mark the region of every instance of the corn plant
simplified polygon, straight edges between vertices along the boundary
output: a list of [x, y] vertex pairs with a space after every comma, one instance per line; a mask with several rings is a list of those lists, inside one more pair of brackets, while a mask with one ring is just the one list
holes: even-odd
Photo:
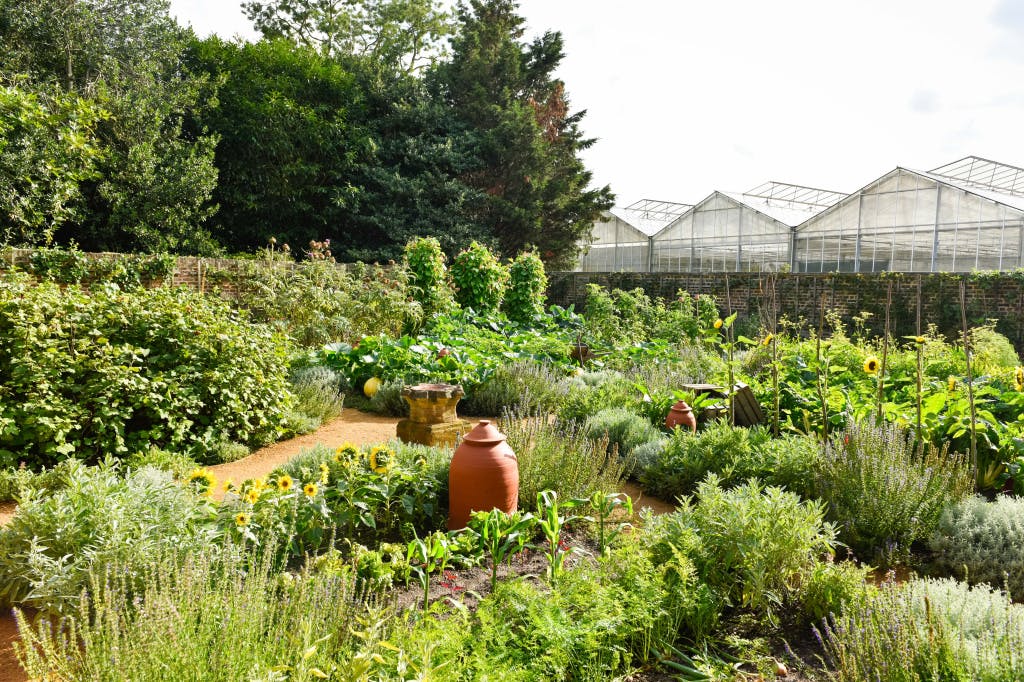
[[430, 574], [436, 572], [443, 574], [452, 555], [448, 536], [438, 531], [422, 539], [416, 538], [408, 544], [407, 553], [407, 560], [417, 576], [424, 593], [423, 608], [427, 609], [429, 602]]
[[508, 558], [521, 551], [525, 547], [531, 532], [537, 523], [536, 517], [529, 513], [523, 514], [518, 513], [508, 514], [496, 508], [488, 512], [478, 511], [472, 514], [468, 527], [478, 535], [481, 547], [491, 560], [491, 590], [496, 588], [498, 566]]
[[598, 549], [603, 554], [608, 546], [627, 528], [633, 527], [628, 521], [612, 521], [611, 517], [614, 512], [621, 509], [627, 519], [633, 516], [633, 506], [631, 497], [623, 493], [610, 493], [596, 492], [590, 497], [589, 502], [596, 518]]
[[561, 535], [565, 525], [574, 521], [588, 518], [581, 516], [565, 516], [562, 512], [570, 511], [588, 503], [587, 499], [573, 499], [559, 503], [556, 492], [548, 490], [537, 494], [537, 505], [538, 525], [543, 533], [547, 544], [545, 552], [548, 560], [547, 576], [550, 583], [554, 585], [567, 557], [573, 551], [562, 539]]

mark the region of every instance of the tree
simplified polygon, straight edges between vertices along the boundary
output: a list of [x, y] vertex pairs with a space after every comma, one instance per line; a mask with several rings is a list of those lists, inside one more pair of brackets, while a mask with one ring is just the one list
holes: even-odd
[[452, 30], [451, 18], [438, 0], [367, 0], [360, 2], [352, 0], [253, 0], [242, 4], [247, 16], [267, 39], [285, 38], [314, 49], [329, 57], [346, 55], [366, 57], [372, 63], [397, 71], [410, 73], [433, 61], [442, 53], [442, 41]]
[[452, 42], [452, 60], [437, 67], [431, 78], [435, 91], [449, 103], [464, 131], [460, 139], [477, 161], [461, 180], [481, 193], [481, 199], [469, 208], [476, 223], [490, 226], [503, 254], [513, 255], [533, 244], [544, 245], [540, 255], [551, 266], [567, 266], [576, 255], [578, 241], [585, 235], [601, 212], [612, 206], [614, 197], [609, 188], [589, 189], [592, 177], [577, 155], [594, 141], [584, 138], [579, 126], [585, 112], [570, 114], [563, 83], [552, 75], [565, 54], [561, 34], [551, 31], [529, 44], [522, 43], [524, 21], [518, 14], [515, 0], [469, 0], [458, 5], [459, 30]]
[[36, 93], [15, 87], [0, 87], [0, 245], [50, 244], [55, 230], [65, 223], [80, 219], [83, 205], [80, 183], [96, 177], [96, 166], [101, 154], [95, 134], [96, 125], [106, 113], [93, 104], [74, 95], [44, 91]]
[[34, 86], [60, 88], [91, 100], [110, 114], [96, 127], [103, 151], [98, 180], [81, 185], [90, 209], [77, 224], [64, 224], [59, 236], [78, 239], [84, 246], [92, 249], [206, 251], [212, 247], [201, 226], [214, 209], [209, 200], [217, 176], [212, 157], [215, 140], [201, 130], [187, 129], [184, 124], [190, 111], [211, 95], [210, 84], [182, 69], [180, 57], [188, 32], [178, 27], [169, 14], [167, 0], [0, 0], [0, 37], [6, 49], [0, 55], [0, 73], [8, 77], [26, 76]]

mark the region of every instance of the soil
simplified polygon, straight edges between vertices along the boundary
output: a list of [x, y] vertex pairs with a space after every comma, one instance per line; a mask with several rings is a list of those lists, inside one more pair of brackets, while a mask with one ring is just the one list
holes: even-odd
[[[266, 475], [301, 452], [321, 443], [333, 448], [347, 441], [359, 445], [390, 440], [396, 436], [397, 418], [385, 417], [346, 408], [341, 416], [309, 434], [273, 444], [235, 462], [209, 467], [221, 483], [228, 478], [237, 483]], [[473, 609], [479, 596], [486, 595], [490, 590], [489, 569], [476, 569], [452, 572], [450, 581], [432, 580], [430, 599], [458, 598]], [[11, 645], [17, 638], [17, 627], [11, 611], [0, 615], [0, 682], [27, 682], [27, 677], [18, 664]], [[546, 564], [544, 556], [539, 551], [527, 551], [513, 559], [512, 565], [499, 567], [499, 579], [513, 574], [543, 579]], [[645, 496], [637, 485], [627, 481], [622, 490], [633, 498], [635, 512], [647, 506], [657, 515], [675, 510], [675, 505]], [[399, 603], [416, 604], [422, 600], [422, 590], [417, 587], [403, 590], [398, 594]], [[15, 513], [14, 502], [1, 502], [0, 507], [0, 526], [5, 525]], [[219, 485], [214, 497], [223, 497], [223, 487]], [[634, 679], [655, 680], [672, 678], [642, 677]], [[568, 565], [584, 558], [569, 558]]]

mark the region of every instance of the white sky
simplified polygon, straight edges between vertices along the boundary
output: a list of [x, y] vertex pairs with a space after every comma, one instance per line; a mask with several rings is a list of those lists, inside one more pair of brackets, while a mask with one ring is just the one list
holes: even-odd
[[[599, 141], [583, 156], [598, 184], [610, 183], [622, 206], [644, 197], [694, 203], [714, 190], [744, 191], [770, 179], [850, 193], [898, 165], [926, 170], [970, 154], [1024, 167], [1024, 0], [775, 0], [520, 0], [531, 37], [549, 29], [563, 32], [567, 56], [560, 70], [573, 110], [587, 109], [583, 130]], [[202, 35], [256, 37], [235, 0], [171, 0], [172, 12]]]

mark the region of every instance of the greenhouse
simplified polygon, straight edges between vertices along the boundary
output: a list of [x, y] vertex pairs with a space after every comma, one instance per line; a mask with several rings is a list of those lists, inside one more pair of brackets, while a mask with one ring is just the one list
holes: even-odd
[[1021, 267], [1024, 241], [1024, 169], [973, 157], [968, 157], [927, 172], [897, 168], [795, 228], [793, 246], [793, 270], [804, 272], [966, 272], [974, 270], [1010, 270]]
[[771, 181], [744, 193], [716, 191], [695, 205], [645, 200], [624, 209], [613, 209], [595, 226], [592, 243], [580, 260], [580, 271], [703, 272], [739, 271], [854, 272], [968, 272], [974, 270], [1011, 270], [1024, 266], [1024, 169], [972, 156], [926, 171], [896, 168], [851, 194]]
[[768, 182], [745, 193], [715, 192], [667, 225], [652, 237], [651, 272], [779, 271], [789, 268], [792, 234], [795, 227], [845, 196], [840, 193], [778, 182]]

